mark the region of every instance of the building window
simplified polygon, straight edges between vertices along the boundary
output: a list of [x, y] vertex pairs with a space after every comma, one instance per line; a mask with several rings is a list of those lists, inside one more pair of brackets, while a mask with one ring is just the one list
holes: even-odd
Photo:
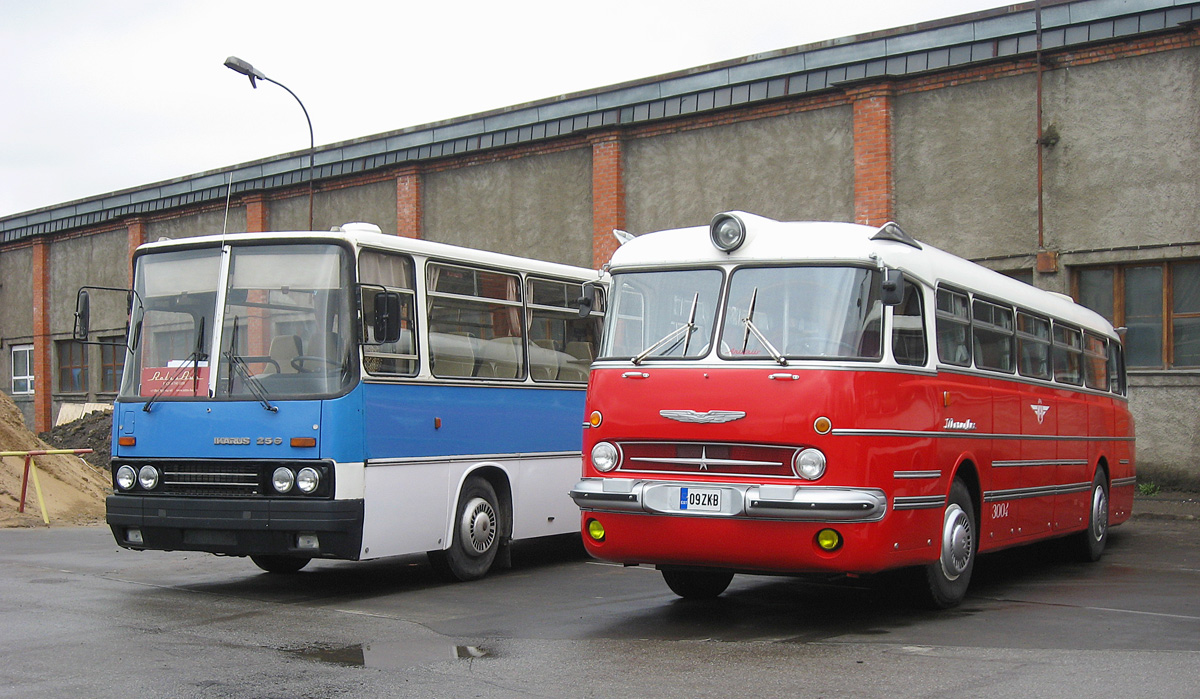
[[1147, 263], [1081, 269], [1076, 272], [1076, 297], [1080, 303], [1100, 313], [1115, 326], [1128, 328], [1124, 336], [1127, 365], [1132, 368], [1200, 368], [1200, 261], [1179, 262]]
[[12, 394], [33, 394], [35, 387], [33, 345], [17, 345], [12, 347]]
[[88, 383], [88, 374], [86, 346], [81, 343], [72, 340], [70, 341], [60, 341], [56, 343], [58, 359], [59, 376], [58, 391], [66, 393], [81, 393], [87, 391]]
[[108, 343], [100, 345], [101, 355], [101, 392], [116, 392], [119, 388], [122, 380], [126, 348], [122, 337], [101, 337], [99, 342]]

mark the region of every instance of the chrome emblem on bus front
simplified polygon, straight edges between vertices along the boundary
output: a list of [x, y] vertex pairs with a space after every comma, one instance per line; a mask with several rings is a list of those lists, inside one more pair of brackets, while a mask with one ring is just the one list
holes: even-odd
[[694, 410], [660, 410], [660, 416], [677, 421], [690, 423], [713, 424], [725, 423], [741, 419], [747, 415], [744, 411], [714, 410], [702, 413]]

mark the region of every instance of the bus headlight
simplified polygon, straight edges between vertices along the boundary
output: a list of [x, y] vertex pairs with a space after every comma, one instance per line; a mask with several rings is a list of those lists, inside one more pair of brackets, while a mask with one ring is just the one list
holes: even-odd
[[298, 472], [296, 479], [296, 486], [303, 492], [307, 494], [313, 493], [318, 487], [320, 483], [320, 474], [316, 469], [309, 467], [305, 467]]
[[137, 472], [130, 465], [123, 465], [117, 470], [116, 477], [116, 483], [119, 489], [126, 491], [132, 489], [137, 481]]
[[591, 449], [591, 458], [593, 466], [599, 471], [604, 472], [608, 472], [614, 469], [618, 465], [620, 457], [619, 451], [616, 446], [608, 442], [599, 442]]
[[295, 483], [295, 476], [291, 470], [285, 467], [279, 467], [273, 472], [272, 479], [272, 486], [276, 492], [283, 494], [289, 492]]
[[793, 471], [798, 477], [809, 480], [819, 479], [824, 474], [826, 467], [826, 458], [818, 449], [809, 448], [801, 451], [793, 458]]
[[152, 465], [143, 465], [138, 473], [138, 481], [141, 487], [146, 490], [153, 490], [159, 483], [159, 473]]
[[737, 249], [745, 242], [746, 230], [744, 223], [734, 215], [721, 213], [715, 216], [710, 224], [710, 238], [715, 247], [725, 252], [730, 253]]

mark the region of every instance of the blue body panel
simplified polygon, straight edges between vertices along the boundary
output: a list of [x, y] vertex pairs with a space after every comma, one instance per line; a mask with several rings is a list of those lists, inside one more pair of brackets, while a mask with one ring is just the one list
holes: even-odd
[[577, 452], [581, 450], [585, 389], [553, 389], [524, 386], [504, 387], [490, 386], [365, 384], [366, 446], [368, 459], [552, 452]]

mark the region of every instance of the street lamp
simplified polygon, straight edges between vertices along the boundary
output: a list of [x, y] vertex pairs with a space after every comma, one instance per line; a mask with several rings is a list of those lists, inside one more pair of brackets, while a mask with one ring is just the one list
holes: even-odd
[[247, 62], [234, 56], [230, 56], [225, 60], [224, 65], [238, 73], [248, 76], [252, 87], [257, 88], [256, 80], [262, 80], [278, 85], [289, 93], [297, 102], [301, 106], [307, 122], [310, 136], [309, 161], [309, 230], [313, 230], [314, 157], [315, 145], [311, 120], [305, 107], [300, 99], [291, 89], [279, 82], [268, 77]]

